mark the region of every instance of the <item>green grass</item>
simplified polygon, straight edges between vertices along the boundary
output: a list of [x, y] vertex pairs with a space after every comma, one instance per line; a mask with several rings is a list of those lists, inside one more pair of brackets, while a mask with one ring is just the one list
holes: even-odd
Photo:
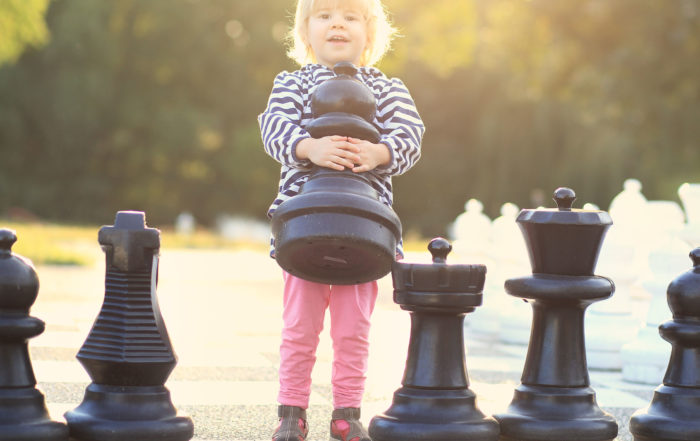
[[[30, 259], [35, 265], [90, 265], [103, 256], [97, 238], [100, 226], [79, 225], [39, 222], [17, 222], [0, 219], [0, 228], [9, 228], [16, 232], [18, 239], [12, 248], [13, 252]], [[268, 252], [269, 244], [250, 241], [233, 241], [207, 230], [200, 229], [189, 235], [178, 234], [169, 227], [161, 229], [161, 248], [212, 249], [250, 249], [262, 252]], [[404, 248], [408, 251], [427, 251], [428, 239], [423, 239], [413, 234], [409, 234], [404, 239]]]
[[[97, 239], [100, 226], [73, 225], [41, 222], [17, 222], [0, 219], [0, 228], [7, 228], [15, 231], [19, 240], [12, 247], [13, 252], [30, 259], [36, 265], [44, 264], [49, 265], [90, 265], [103, 255]], [[210, 231], [198, 230], [190, 235], [177, 234], [171, 229], [161, 230], [161, 248], [238, 248], [267, 250], [268, 245], [254, 242], [231, 241]]]
[[13, 252], [30, 259], [36, 264], [75, 265], [85, 265], [91, 263], [92, 259], [89, 254], [76, 249], [75, 244], [87, 243], [91, 240], [96, 240], [96, 230], [92, 230], [86, 227], [52, 224], [36, 222], [16, 222], [0, 220], [0, 227], [10, 229], [16, 232], [18, 239], [12, 247]]

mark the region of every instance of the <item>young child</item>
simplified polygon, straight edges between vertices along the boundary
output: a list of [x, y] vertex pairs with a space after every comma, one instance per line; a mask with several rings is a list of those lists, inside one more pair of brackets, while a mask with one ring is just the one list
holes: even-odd
[[[407, 89], [399, 79], [389, 78], [373, 66], [388, 49], [393, 30], [387, 20], [381, 0], [298, 0], [292, 44], [289, 54], [302, 66], [300, 70], [277, 74], [266, 110], [258, 117], [265, 151], [281, 164], [279, 191], [268, 212], [269, 217], [282, 202], [298, 194], [313, 165], [339, 170], [350, 169], [356, 173], [364, 172], [386, 205], [391, 206], [393, 200], [391, 178], [410, 169], [419, 158], [424, 126]], [[311, 375], [326, 309], [330, 309], [334, 357], [332, 370], [333, 410], [330, 427], [331, 438], [344, 441], [371, 441], [359, 419], [367, 368], [370, 319], [378, 292], [376, 281], [355, 285], [326, 285], [303, 280], [283, 271], [284, 285], [283, 327], [280, 354], [279, 425], [273, 434], [273, 441], [288, 440], [305, 441], [308, 431], [306, 415], [311, 388]], [[310, 105], [312, 94], [317, 86], [335, 75], [331, 68], [339, 61], [348, 61], [360, 67], [357, 77], [373, 91], [377, 102], [377, 113], [373, 122], [382, 136], [377, 144], [343, 136], [329, 136], [317, 139], [311, 138], [305, 127], [312, 117]]]

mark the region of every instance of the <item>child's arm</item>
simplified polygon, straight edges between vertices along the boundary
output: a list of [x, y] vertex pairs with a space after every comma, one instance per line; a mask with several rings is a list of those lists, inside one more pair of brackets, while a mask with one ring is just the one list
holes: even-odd
[[389, 79], [377, 102], [377, 119], [380, 125], [381, 138], [378, 145], [386, 146], [390, 155], [389, 160], [378, 165], [374, 173], [390, 175], [399, 175], [405, 173], [421, 158], [421, 143], [425, 128], [416, 108], [415, 104], [408, 90], [401, 80], [394, 78]]
[[286, 72], [282, 72], [275, 78], [272, 90], [265, 111], [258, 117], [264, 148], [268, 155], [282, 164], [293, 167], [308, 167], [312, 164], [308, 159], [300, 158], [296, 155], [297, 146], [301, 141], [310, 137], [309, 133], [301, 127], [303, 112], [303, 95], [300, 84], [300, 79], [293, 74]]

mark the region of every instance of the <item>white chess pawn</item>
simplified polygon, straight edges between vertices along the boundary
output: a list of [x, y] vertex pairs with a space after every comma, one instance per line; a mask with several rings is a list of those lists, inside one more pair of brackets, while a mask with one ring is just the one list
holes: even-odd
[[[633, 339], [641, 325], [641, 320], [632, 313], [630, 290], [640, 273], [639, 266], [634, 264], [636, 250], [630, 243], [629, 239], [624, 230], [614, 224], [615, 220], [613, 217], [613, 224], [608, 231], [600, 253], [596, 273], [612, 279], [615, 284], [615, 294], [607, 301], [591, 305], [585, 321], [585, 333], [588, 367], [594, 369], [620, 369], [622, 365], [620, 351], [623, 345]], [[614, 332], [610, 331], [614, 326]]]
[[[501, 208], [501, 215], [491, 222], [489, 244], [486, 249], [489, 258], [488, 275], [484, 292], [482, 307], [476, 310], [465, 323], [470, 327], [469, 333], [471, 337], [485, 340], [495, 340], [499, 338], [506, 315], [511, 319], [505, 321], [506, 327], [510, 327], [520, 324], [525, 329], [524, 344], [528, 342], [531, 317], [531, 312], [527, 309], [517, 317], [507, 313], [512, 309], [511, 304], [515, 302], [522, 303], [522, 301], [507, 295], [504, 289], [505, 279], [521, 274], [529, 269], [527, 250], [521, 233], [515, 221], [520, 209], [515, 204], [506, 202]], [[508, 328], [506, 332], [512, 331]]]
[[686, 224], [681, 234], [682, 238], [692, 247], [696, 247], [700, 246], [700, 183], [683, 183], [678, 190], [678, 194], [683, 204], [686, 218]]
[[651, 224], [657, 226], [650, 233], [645, 241], [649, 247], [646, 253], [648, 257], [648, 270], [644, 273], [650, 275], [641, 282], [644, 289], [650, 296], [649, 306], [645, 318], [645, 323], [633, 340], [624, 345], [621, 351], [623, 380], [648, 384], [659, 384], [662, 380], [668, 364], [671, 348], [659, 335], [658, 326], [671, 318], [667, 304], [666, 290], [669, 283], [679, 274], [687, 270], [687, 245], [677, 237], [683, 226], [683, 214], [677, 203], [670, 201], [649, 201], [649, 219]]
[[492, 228], [492, 249], [494, 253], [494, 260], [497, 264], [491, 272], [491, 276], [498, 288], [498, 297], [503, 300], [498, 305], [499, 309], [497, 319], [499, 326], [499, 338], [502, 342], [521, 345], [527, 345], [529, 341], [532, 318], [531, 307], [520, 299], [506, 294], [504, 288], [505, 280], [527, 273], [530, 269], [528, 253], [522, 233], [515, 221], [520, 211], [515, 204], [505, 203], [501, 208], [501, 216], [494, 220]]
[[453, 248], [453, 253], [464, 259], [474, 262], [482, 260], [488, 251], [491, 226], [491, 221], [489, 217], [483, 213], [483, 205], [479, 200], [471, 198], [465, 203], [465, 212], [457, 216], [452, 226]]
[[[590, 307], [585, 324], [585, 332], [588, 367], [595, 369], [622, 369], [622, 361], [620, 353], [623, 345], [632, 340], [642, 325], [642, 313], [635, 313], [632, 295], [633, 287], [641, 274], [645, 274], [646, 262], [646, 250], [639, 239], [648, 235], [647, 229], [650, 209], [647, 199], [641, 192], [641, 183], [635, 179], [627, 179], [624, 184], [624, 190], [611, 201], [609, 211], [613, 224], [608, 231], [600, 253], [596, 272], [612, 279], [615, 284], [615, 293], [608, 301], [596, 303]], [[615, 332], [610, 332], [611, 325], [615, 327]]]
[[633, 227], [639, 224], [639, 214], [644, 211], [647, 201], [646, 197], [641, 193], [642, 185], [640, 181], [636, 179], [631, 178], [626, 180], [623, 185], [624, 190], [614, 197], [611, 202], [608, 211], [615, 224], [619, 225], [623, 224], [626, 226], [628, 225]]

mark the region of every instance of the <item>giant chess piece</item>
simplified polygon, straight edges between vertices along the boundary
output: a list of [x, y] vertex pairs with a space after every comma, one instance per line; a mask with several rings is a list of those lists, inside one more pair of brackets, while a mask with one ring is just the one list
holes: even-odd
[[[627, 260], [620, 263], [629, 266], [633, 270], [644, 274], [641, 285], [650, 298], [647, 304], [645, 322], [635, 337], [626, 342], [621, 351], [622, 363], [622, 378], [627, 381], [656, 385], [662, 382], [670, 357], [671, 347], [659, 337], [659, 326], [671, 318], [671, 314], [667, 306], [667, 297], [666, 292], [669, 282], [688, 267], [686, 254], [689, 246], [677, 236], [684, 226], [684, 215], [677, 203], [670, 201], [649, 201], [646, 216], [649, 225], [644, 243], [648, 260], [647, 271], [642, 271], [638, 268], [632, 268]], [[633, 238], [638, 241], [639, 236]]]
[[177, 362], [157, 303], [156, 292], [160, 235], [159, 230], [146, 227], [144, 212], [117, 212], [114, 226], [105, 226], [100, 229], [98, 239], [106, 254], [105, 298], [102, 308], [88, 336], [77, 357], [93, 381], [87, 388], [83, 402], [75, 409], [65, 414], [72, 439], [78, 441], [187, 441], [193, 437], [193, 423], [188, 417], [179, 416], [171, 401], [169, 392], [164, 384]]
[[358, 71], [352, 63], [346, 62], [338, 62], [333, 69], [336, 76], [319, 85], [313, 93], [311, 99], [311, 107], [313, 119], [306, 125], [306, 130], [315, 138], [336, 135], [351, 137], [377, 143], [380, 139], [379, 133], [372, 123], [376, 113], [376, 100], [371, 90], [365, 85], [354, 77]]
[[17, 239], [16, 234], [9, 229], [0, 229], [0, 441], [68, 441], [68, 429], [64, 424], [50, 420], [43, 394], [35, 388], [36, 382], [28, 351], [28, 339], [35, 337], [44, 332], [45, 325], [42, 320], [29, 316], [29, 310], [37, 298], [39, 283], [35, 269], [29, 260], [12, 253], [11, 248]]
[[504, 413], [494, 415], [501, 427], [501, 441], [611, 441], [617, 436], [618, 428], [614, 418], [599, 408], [588, 375], [584, 337], [584, 312], [590, 304], [610, 297], [614, 290], [613, 281], [593, 274], [604, 235], [612, 222], [608, 213], [601, 211], [575, 210], [571, 208], [576, 195], [569, 188], [560, 188], [553, 194], [559, 209], [522, 210], [517, 221], [525, 237], [533, 275], [509, 279], [505, 283], [506, 291], [511, 295], [525, 299], [532, 305], [533, 313], [531, 335], [520, 385], [516, 387], [512, 402]]
[[670, 283], [667, 290], [667, 301], [673, 315], [672, 320], [666, 322], [658, 328], [661, 336], [672, 345], [671, 356], [663, 382], [656, 390], [649, 406], [636, 412], [630, 419], [630, 431], [634, 436], [635, 441], [694, 441], [700, 439], [700, 248], [695, 248], [690, 254], [693, 264], [693, 268], [679, 276]]
[[679, 187], [678, 192], [679, 197], [682, 201], [686, 217], [686, 224], [680, 235], [692, 248], [700, 246], [700, 183], [684, 183]]
[[499, 432], [498, 425], [493, 418], [485, 416], [476, 406], [474, 393], [470, 390], [466, 368], [463, 323], [465, 315], [481, 305], [486, 269], [485, 265], [446, 265], [446, 258], [452, 246], [445, 240], [438, 238], [430, 242], [429, 249], [433, 257], [432, 265], [395, 262], [393, 267], [394, 301], [411, 314], [411, 332], [405, 371], [401, 387], [395, 392], [392, 405], [385, 413], [372, 418], [368, 432], [374, 441], [497, 441]]
[[[275, 239], [275, 257], [278, 264], [286, 271], [301, 278], [315, 282], [333, 284], [356, 284], [378, 279], [388, 273], [395, 258], [396, 246], [401, 237], [401, 223], [395, 212], [380, 201], [378, 193], [371, 185], [366, 173], [355, 173], [350, 170], [339, 171], [315, 166], [298, 195], [282, 203], [276, 210], [272, 218], [272, 232]], [[348, 136], [376, 143], [380, 139], [378, 130], [372, 125], [376, 110], [376, 102], [370, 89], [354, 77], [358, 70], [350, 63], [342, 62], [333, 67], [337, 76], [322, 83], [313, 94], [311, 103], [313, 118], [306, 128], [313, 138], [318, 138], [331, 135]]]

